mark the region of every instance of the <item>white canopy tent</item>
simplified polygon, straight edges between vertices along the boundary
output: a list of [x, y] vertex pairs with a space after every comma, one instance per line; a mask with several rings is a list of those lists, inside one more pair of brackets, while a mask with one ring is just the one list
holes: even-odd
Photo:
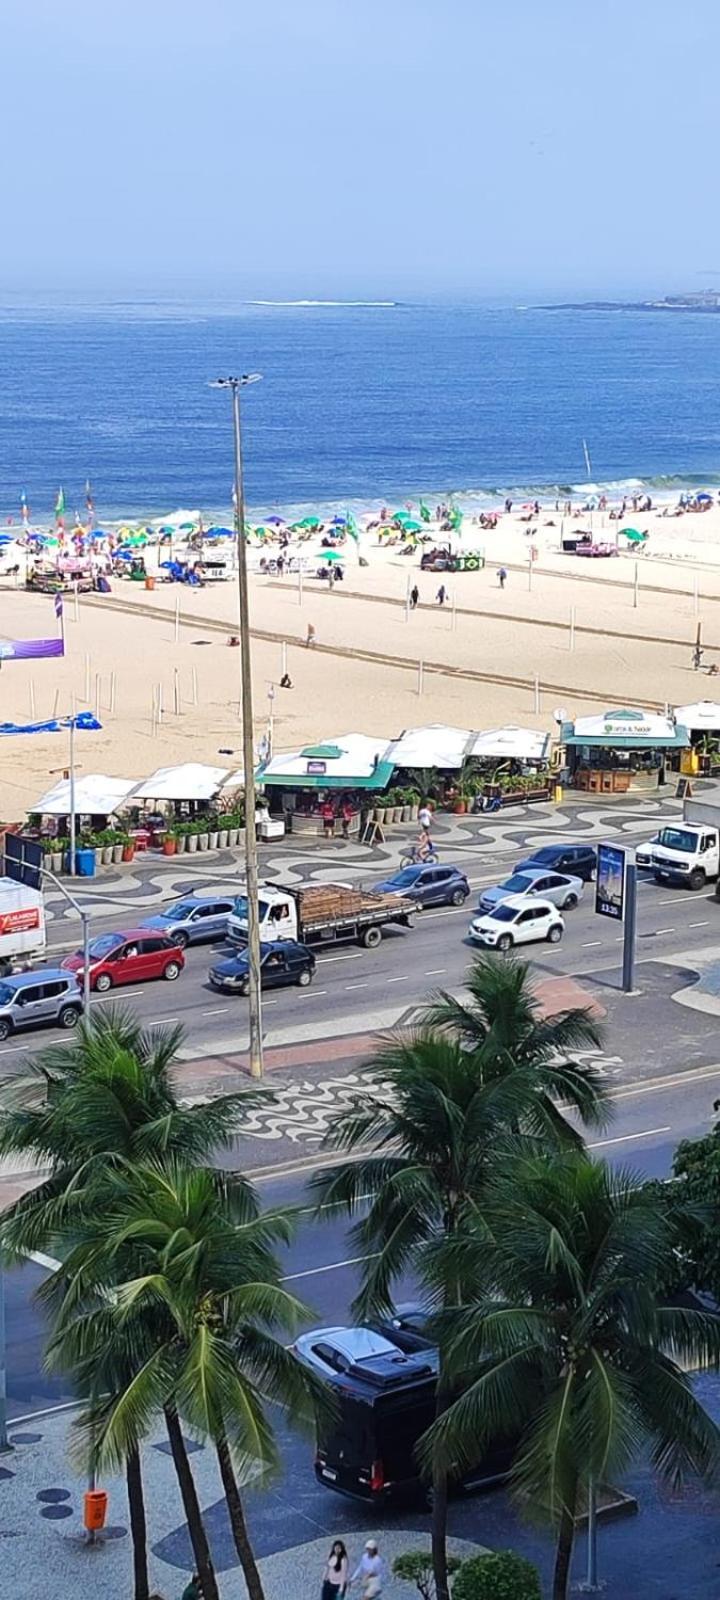
[[529, 761], [542, 761], [546, 759], [550, 743], [550, 735], [538, 730], [509, 725], [502, 728], [479, 732], [473, 736], [466, 755], [471, 758], [510, 759]]
[[[75, 779], [75, 814], [81, 815], [109, 816], [122, 807], [136, 788], [137, 779], [114, 778], [99, 774], [88, 774]], [[70, 779], [63, 779], [42, 796], [32, 809], [41, 815], [69, 816], [71, 811], [70, 798]]]
[[433, 768], [460, 770], [468, 751], [468, 746], [472, 736], [470, 730], [442, 725], [430, 725], [406, 730], [387, 747], [383, 759], [393, 767], [428, 769]]
[[678, 723], [690, 730], [705, 731], [720, 731], [720, 704], [706, 700], [675, 708], [675, 715]]
[[229, 776], [228, 769], [196, 763], [185, 763], [178, 766], [158, 769], [143, 783], [134, 790], [133, 800], [177, 801], [210, 801], [224, 785]]

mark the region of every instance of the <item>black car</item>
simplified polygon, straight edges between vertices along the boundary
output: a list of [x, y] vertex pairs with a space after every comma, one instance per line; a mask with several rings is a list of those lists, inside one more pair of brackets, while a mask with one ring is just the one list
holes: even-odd
[[393, 876], [373, 886], [377, 893], [396, 894], [411, 901], [420, 909], [425, 907], [446, 905], [461, 906], [470, 894], [470, 886], [465, 874], [454, 866], [443, 866], [436, 864], [418, 864], [405, 867]]
[[547, 868], [559, 873], [566, 873], [580, 878], [587, 883], [593, 880], [597, 865], [597, 854], [594, 847], [587, 845], [570, 845], [562, 843], [543, 847], [518, 863], [514, 871], [522, 872], [532, 869]]
[[[308, 986], [313, 979], [316, 963], [315, 956], [305, 945], [287, 939], [261, 945], [261, 984], [263, 989], [291, 985]], [[249, 952], [244, 948], [236, 954], [215, 963], [208, 973], [209, 983], [219, 991], [246, 995], [249, 991]]]

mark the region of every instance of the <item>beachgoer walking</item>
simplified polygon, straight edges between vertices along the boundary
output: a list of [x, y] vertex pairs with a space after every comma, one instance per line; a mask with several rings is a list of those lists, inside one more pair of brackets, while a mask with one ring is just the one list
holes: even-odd
[[306, 647], [314, 647], [316, 642], [316, 631], [314, 626], [312, 623], [308, 623], [307, 628]]
[[419, 590], [417, 585], [414, 585], [410, 592], [410, 597], [409, 595], [411, 609], [415, 609], [419, 601], [420, 595]]
[[440, 606], [444, 605], [447, 593], [444, 583], [439, 589], [436, 596], [437, 602]]
[[695, 670], [699, 670], [702, 664], [702, 660], [704, 652], [704, 648], [700, 644], [696, 644], [693, 651], [693, 666]]
[[505, 513], [510, 515], [512, 508], [512, 500], [508, 497], [505, 501], [504, 505]]
[[504, 567], [500, 567], [498, 571], [498, 579], [501, 590], [504, 589], [508, 574], [506, 569]]
[[342, 1540], [336, 1540], [333, 1544], [325, 1567], [322, 1584], [321, 1600], [340, 1600], [346, 1593], [349, 1577], [349, 1565], [346, 1547]]
[[357, 1567], [350, 1580], [350, 1585], [359, 1580], [362, 1600], [377, 1600], [381, 1596], [384, 1571], [383, 1563], [379, 1555], [377, 1543], [371, 1539], [366, 1542], [364, 1553]]

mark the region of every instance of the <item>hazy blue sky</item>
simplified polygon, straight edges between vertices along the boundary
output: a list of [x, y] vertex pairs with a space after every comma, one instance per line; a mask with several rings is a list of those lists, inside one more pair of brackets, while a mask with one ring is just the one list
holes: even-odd
[[121, 292], [284, 295], [476, 293], [491, 296], [720, 286], [720, 211], [716, 178], [720, 13], [716, 0], [541, 0], [178, 0], [4, 0], [0, 32], [3, 53], [0, 289]]

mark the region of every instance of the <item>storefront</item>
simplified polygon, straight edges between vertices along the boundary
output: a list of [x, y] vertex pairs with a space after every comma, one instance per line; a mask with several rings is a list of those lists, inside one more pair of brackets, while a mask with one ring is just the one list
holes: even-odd
[[372, 804], [372, 796], [387, 789], [394, 768], [384, 758], [388, 739], [356, 734], [349, 734], [273, 758], [258, 769], [255, 782], [263, 787], [271, 815], [282, 817], [286, 831], [315, 837], [335, 832], [350, 836], [359, 833], [363, 809]]
[[686, 727], [671, 717], [634, 708], [623, 708], [563, 723], [560, 738], [565, 754], [565, 781], [575, 788], [593, 793], [649, 792], [669, 782], [668, 773], [679, 769], [682, 753], [690, 747], [690, 736]]
[[720, 704], [706, 700], [675, 708], [676, 721], [689, 731], [692, 748], [682, 758], [681, 770], [690, 775], [701, 773], [705, 775], [716, 775], [720, 770]]

